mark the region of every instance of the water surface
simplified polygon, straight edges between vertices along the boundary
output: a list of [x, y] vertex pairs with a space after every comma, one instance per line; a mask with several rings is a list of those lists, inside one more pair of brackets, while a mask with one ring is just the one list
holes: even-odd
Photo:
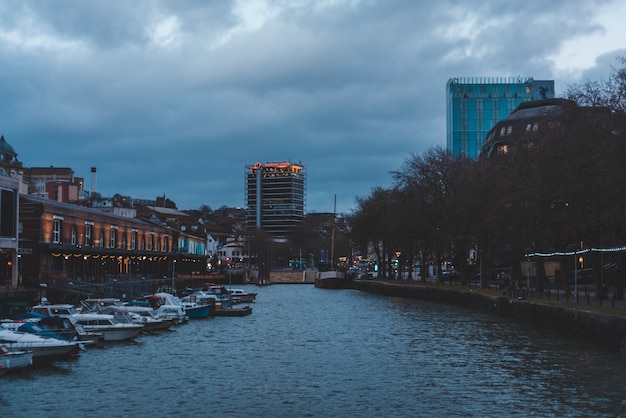
[[155, 335], [142, 335], [134, 341], [84, 351], [79, 358], [0, 377], [0, 413], [1, 417], [74, 416], [212, 416], [235, 417], [265, 416], [282, 417], [399, 417], [618, 416], [626, 414], [626, 370], [619, 354], [575, 340], [558, 337], [549, 332], [540, 332], [501, 317], [429, 302], [374, 295], [353, 290], [326, 290], [307, 285], [248, 286], [259, 293], [251, 315], [243, 318], [212, 318], [195, 321]]

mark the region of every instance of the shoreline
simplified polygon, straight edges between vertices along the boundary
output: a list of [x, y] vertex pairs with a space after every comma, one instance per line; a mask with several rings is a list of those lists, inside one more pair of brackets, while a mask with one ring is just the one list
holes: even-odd
[[385, 295], [425, 300], [455, 305], [513, 319], [537, 329], [550, 330], [581, 340], [616, 350], [620, 349], [622, 341], [626, 336], [626, 310], [623, 316], [608, 313], [598, 309], [593, 309], [586, 305], [580, 307], [572, 306], [565, 302], [541, 302], [534, 300], [525, 300], [513, 299], [506, 296], [499, 296], [491, 295], [481, 292], [477, 289], [460, 289], [414, 284], [392, 283], [369, 280], [353, 280], [353, 289], [367, 292]]

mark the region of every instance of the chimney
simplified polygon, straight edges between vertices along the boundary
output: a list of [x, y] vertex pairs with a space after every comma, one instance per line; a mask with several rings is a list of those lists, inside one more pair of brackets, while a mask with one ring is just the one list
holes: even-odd
[[91, 167], [91, 192], [92, 194], [96, 192], [96, 183], [97, 179], [96, 172], [96, 167]]

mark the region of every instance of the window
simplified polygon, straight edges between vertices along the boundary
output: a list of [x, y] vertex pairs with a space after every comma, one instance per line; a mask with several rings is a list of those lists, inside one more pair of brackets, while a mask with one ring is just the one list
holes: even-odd
[[62, 220], [58, 219], [54, 219], [56, 220], [53, 220], [53, 233], [52, 242], [55, 243], [61, 243], [62, 235], [61, 237], [62, 225]]
[[77, 230], [75, 226], [72, 226], [71, 233], [71, 244], [73, 245], [77, 245]]
[[99, 246], [104, 248], [105, 242], [104, 230], [102, 229], [100, 230], [99, 241]]
[[127, 249], [127, 236], [126, 232], [123, 232], [122, 235], [122, 249]]
[[148, 249], [150, 251], [152, 251], [154, 247], [154, 234], [152, 233], [149, 234]]
[[167, 252], [169, 251], [169, 236], [165, 235], [167, 236], [164, 236], [164, 251]]
[[92, 244], [93, 226], [94, 225], [88, 224], [86, 224], [85, 227], [85, 236], [84, 245], [89, 246], [93, 245]]
[[134, 229], [131, 233], [131, 249], [133, 250], [137, 249], [137, 231], [135, 230]]
[[0, 236], [16, 238], [17, 208], [16, 193], [12, 190], [2, 189], [0, 193]]
[[110, 236], [110, 248], [116, 248], [117, 244], [117, 228], [115, 227], [111, 227]]

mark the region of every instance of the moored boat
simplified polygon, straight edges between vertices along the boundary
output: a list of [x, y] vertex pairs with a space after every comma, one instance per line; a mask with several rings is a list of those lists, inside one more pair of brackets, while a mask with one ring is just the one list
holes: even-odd
[[252, 309], [249, 305], [244, 307], [238, 308], [233, 307], [217, 308], [211, 312], [211, 316], [227, 316], [231, 317], [235, 316], [238, 317], [250, 315], [252, 313]]
[[189, 301], [184, 301], [180, 303], [184, 309], [187, 316], [191, 319], [195, 319], [206, 318], [210, 316], [211, 310], [212, 305], [207, 303], [200, 303]]
[[29, 351], [13, 351], [9, 349], [6, 345], [0, 343], [0, 369], [9, 370], [19, 369], [27, 367], [33, 364], [32, 357], [33, 353]]
[[104, 342], [115, 342], [129, 340], [135, 338], [144, 328], [143, 324], [138, 324], [131, 321], [127, 322], [120, 322], [114, 315], [97, 313], [82, 313], [70, 318], [73, 324], [82, 326], [87, 331], [102, 333]]
[[245, 303], [251, 303], [255, 302], [255, 299], [258, 293], [250, 292], [246, 292], [245, 290], [236, 288], [230, 288], [228, 290], [230, 294], [231, 299], [234, 304]]
[[35, 365], [52, 363], [57, 360], [72, 357], [77, 351], [78, 342], [71, 342], [47, 337], [43, 337], [33, 334], [5, 329], [0, 329], [0, 343], [5, 345], [12, 351], [30, 351], [33, 353], [32, 360]]
[[76, 327], [94, 335], [102, 335], [101, 341], [105, 342], [120, 341], [131, 339], [137, 336], [144, 329], [143, 325], [134, 323], [127, 318], [123, 318], [123, 315], [118, 316], [98, 313], [91, 312], [79, 313], [73, 305], [65, 304], [53, 304], [43, 303], [33, 307], [32, 310], [45, 315], [66, 318]]
[[330, 271], [318, 272], [315, 281], [315, 287], [327, 289], [342, 289], [347, 287], [347, 281], [345, 272], [334, 270], [336, 271]]

